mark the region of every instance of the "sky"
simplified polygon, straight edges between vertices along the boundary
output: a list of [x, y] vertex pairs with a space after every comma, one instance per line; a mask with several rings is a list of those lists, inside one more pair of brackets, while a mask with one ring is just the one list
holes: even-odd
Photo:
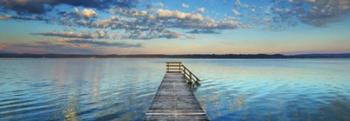
[[0, 53], [30, 53], [45, 54], [49, 53], [62, 54], [255, 54], [259, 53], [274, 54], [335, 53], [350, 53], [350, 0], [344, 0], [0, 0]]

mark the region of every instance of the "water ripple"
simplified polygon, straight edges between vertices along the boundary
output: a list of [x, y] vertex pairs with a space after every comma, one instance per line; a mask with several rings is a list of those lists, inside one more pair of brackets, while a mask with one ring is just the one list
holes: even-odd
[[[22, 121], [83, 120], [117, 121], [124, 120], [142, 120], [162, 79], [164, 72], [164, 63], [168, 59], [27, 59], [14, 59], [6, 61], [0, 59], [1, 68], [0, 75], [0, 121], [7, 121], [18, 120]], [[350, 121], [350, 87], [350, 75], [350, 61], [334, 60], [330, 61], [314, 60], [284, 60], [237, 60], [183, 59], [184, 63], [190, 67], [201, 80], [201, 86], [195, 90], [196, 96], [207, 113], [210, 119], [214, 121], [231, 120], [241, 121], [248, 120], [260, 121], [273, 120], [293, 121], [306, 120], [329, 121], [327, 120]]]

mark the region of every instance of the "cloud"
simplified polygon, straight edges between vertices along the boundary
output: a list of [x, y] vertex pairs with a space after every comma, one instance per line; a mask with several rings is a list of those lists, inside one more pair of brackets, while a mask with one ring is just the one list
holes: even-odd
[[140, 44], [135, 44], [119, 42], [110, 42], [100, 41], [84, 39], [75, 39], [73, 40], [65, 40], [60, 42], [63, 42], [73, 44], [81, 45], [82, 44], [86, 44], [97, 47], [110, 47], [127, 48], [132, 48], [137, 47], [135, 48], [142, 47], [142, 45]]
[[90, 26], [98, 28], [103, 28], [112, 27], [112, 25], [116, 25], [119, 19], [117, 17], [113, 16], [111, 18], [107, 19], [100, 19], [96, 20], [96, 22], [91, 24]]
[[0, 20], [7, 20], [11, 18], [10, 16], [0, 16]]
[[350, 9], [350, 1], [348, 0], [291, 0], [287, 1], [276, 1], [272, 4], [274, 4], [272, 11], [276, 16], [274, 16], [274, 21], [280, 22], [283, 23], [297, 23], [293, 20], [297, 20], [303, 23], [315, 26], [324, 26], [328, 24], [329, 23], [335, 22], [346, 16], [349, 13]]
[[233, 11], [234, 15], [239, 16], [241, 16], [241, 14], [238, 10], [234, 9], [232, 9], [232, 13]]
[[[196, 11], [193, 13], [184, 12], [177, 10], [162, 9], [162, 8], [154, 10], [144, 10], [132, 9], [118, 8], [109, 9], [111, 16], [110, 18], [102, 19], [95, 19], [87, 20], [81, 17], [77, 17], [73, 14], [67, 13], [60, 21], [64, 24], [68, 26], [84, 26], [89, 28], [102, 29], [116, 30], [121, 33], [113, 34], [117, 36], [113, 38], [124, 39], [135, 39], [144, 40], [164, 38], [168, 39], [183, 38], [188, 38], [185, 34], [177, 32], [173, 29], [180, 29], [191, 30], [196, 29], [201, 31], [210, 30], [235, 29], [239, 28], [244, 26], [237, 20], [227, 18], [220, 20], [216, 20], [209, 17], [205, 17], [200, 13]], [[81, 39], [83, 37], [77, 36]]]
[[235, 0], [233, 7], [234, 8], [238, 9], [237, 8], [251, 9], [251, 5], [242, 3], [241, 0]]
[[[204, 32], [210, 30], [212, 31], [226, 29], [236, 29], [244, 26], [237, 20], [225, 18], [221, 19], [213, 19], [208, 16], [204, 16], [205, 8], [200, 8], [192, 12], [186, 12], [178, 10], [173, 10], [161, 8], [140, 9], [129, 7], [110, 6], [106, 5], [107, 7], [103, 9], [97, 6], [93, 6], [90, 2], [95, 3], [102, 0], [95, 0], [89, 1], [89, 4], [82, 3], [76, 4], [79, 1], [71, 2], [63, 0], [32, 0], [34, 1], [26, 0], [17, 0], [11, 1], [5, 0], [5, 8], [9, 9], [8, 7], [19, 5], [23, 5], [27, 6], [32, 5], [29, 3], [38, 3], [32, 6], [44, 4], [51, 6], [61, 4], [65, 4], [80, 7], [74, 7], [70, 10], [62, 11], [56, 11], [57, 13], [52, 15], [42, 14], [17, 14], [10, 16], [10, 19], [25, 20], [38, 20], [45, 21], [49, 23], [57, 23], [69, 27], [84, 27], [97, 31], [95, 32], [54, 32], [32, 33], [36, 35], [57, 37], [81, 39], [103, 39], [107, 38], [112, 39], [135, 39], [144, 40], [166, 38], [164, 39], [190, 38], [184, 33], [179, 32], [179, 30], [191, 30], [195, 29], [199, 32]], [[114, 0], [117, 1], [139, 1], [137, 0]], [[119, 32], [117, 33], [110, 32], [115, 30]], [[99, 17], [99, 12], [101, 12]]]
[[213, 30], [201, 30], [195, 29], [186, 33], [197, 34], [220, 34], [220, 33]]
[[172, 31], [166, 30], [155, 30], [145, 31], [135, 30], [124, 36], [121, 36], [121, 39], [137, 39], [144, 40], [157, 39], [161, 38], [172, 39], [182, 38], [186, 38], [188, 37], [180, 33]]
[[99, 30], [94, 33], [88, 32], [83, 32], [79, 33], [75, 32], [50, 32], [36, 33], [32, 33], [33, 35], [37, 35], [53, 37], [58, 37], [74, 39], [110, 39], [108, 38], [117, 39], [122, 39], [126, 40], [133, 39], [147, 40], [154, 39], [162, 38], [171, 39], [182, 38], [186, 38], [186, 36], [180, 33], [168, 30], [151, 30], [149, 31], [133, 29], [131, 30], [129, 30], [129, 32], [123, 35], [119, 35], [115, 33], [113, 35], [109, 35], [106, 31]]
[[57, 44], [74, 47], [84, 47], [88, 48], [95, 47], [118, 47], [122, 48], [135, 47], [141, 47], [141, 44], [136, 44], [117, 42], [107, 42], [99, 39], [106, 39], [110, 38], [109, 34], [105, 31], [101, 30], [97, 30], [95, 33], [87, 32], [83, 32], [79, 33], [75, 32], [53, 32], [35, 33], [32, 34], [36, 35], [46, 36], [55, 37], [59, 37], [61, 38], [51, 39], [51, 41], [40, 41], [36, 43], [47, 43], [51, 42]]
[[56, 38], [58, 39], [54, 39], [42, 41], [37, 41], [33, 44], [36, 45], [53, 45], [67, 47], [80, 48], [89, 49], [87, 48], [100, 47], [108, 47], [125, 48], [133, 48], [142, 47], [142, 45], [138, 43], [134, 44], [133, 43], [119, 42], [109, 42], [101, 40], [83, 39], [70, 39]]
[[15, 11], [18, 13], [26, 13], [41, 14], [45, 13], [50, 10], [57, 5], [66, 4], [66, 5], [77, 6], [85, 7], [89, 8], [104, 9], [109, 8], [113, 6], [123, 7], [130, 8], [135, 6], [139, 1], [137, 0], [88, 0], [90, 1], [82, 0], [1, 0], [0, 3], [0, 7], [2, 7], [6, 9]]
[[136, 11], [131, 14], [132, 16], [139, 17], [148, 17], [149, 15], [149, 13], [147, 11], [143, 10], [141, 11]]
[[0, 2], [0, 6], [1, 6], [7, 9], [13, 10], [19, 13], [44, 13], [46, 11], [45, 4], [51, 4], [53, 3], [49, 0], [1, 0]]
[[13, 15], [15, 16], [7, 15], [0, 15], [0, 20], [6, 20], [10, 19], [19, 20], [25, 20], [40, 21], [49, 21], [48, 19], [41, 17], [43, 16], [29, 15], [23, 16], [19, 16]]
[[[120, 39], [140, 39], [144, 40], [164, 38], [167, 39], [182, 38], [186, 38], [186, 33], [190, 33], [194, 34], [199, 33], [207, 34], [214, 33], [220, 30], [224, 30], [244, 28], [248, 25], [256, 27], [259, 26], [268, 26], [270, 25], [278, 27], [281, 25], [296, 25], [296, 23], [303, 23], [315, 26], [322, 26], [338, 21], [350, 12], [349, 0], [275, 0], [259, 5], [253, 4], [261, 2], [248, 2], [239, 0], [235, 0], [231, 9], [233, 16], [225, 16], [221, 18], [207, 16], [206, 12], [206, 8], [199, 8], [190, 12], [178, 10], [167, 9], [163, 3], [151, 3], [146, 2], [147, 6], [136, 7], [141, 0], [48, 0], [0, 0], [0, 20], [14, 19], [15, 20], [34, 20], [57, 24], [72, 28], [86, 27], [86, 29], [96, 30], [96, 32], [86, 33], [59, 32], [35, 33], [36, 35], [82, 39], [103, 39], [107, 38]], [[59, 5], [66, 5], [71, 6], [71, 10], [67, 9], [61, 10], [54, 8]], [[189, 4], [183, 3], [180, 5], [184, 8], [190, 8]], [[119, 33], [110, 33], [115, 30]]]
[[41, 16], [31, 15], [29, 16], [10, 16], [11, 19], [20, 20], [26, 20], [41, 21], [49, 21], [49, 20]]
[[185, 3], [183, 3], [180, 5], [184, 8], [189, 8], [191, 6]]
[[196, 29], [211, 30], [215, 30], [215, 29], [219, 30], [232, 29], [243, 28], [243, 26], [239, 21], [231, 19], [221, 20], [216, 21], [211, 19], [208, 19], [210, 20], [199, 22], [183, 22], [177, 23], [177, 27], [185, 29]]
[[74, 54], [92, 54], [97, 53], [96, 50], [90, 48], [83, 45], [77, 46], [68, 46], [60, 44], [55, 44], [50, 42], [40, 41], [39, 42], [29, 43], [8, 44], [4, 44], [7, 45], [3, 48], [0, 48], [0, 51], [4, 52], [15, 53], [24, 53], [22, 52], [29, 53], [41, 53], [45, 54], [46, 53], [55, 53]]
[[77, 9], [79, 8], [75, 8], [75, 12], [78, 13], [76, 14], [84, 18], [93, 18], [97, 17], [98, 14], [97, 13], [95, 10], [89, 8], [85, 8], [82, 10]]
[[191, 20], [200, 21], [204, 19], [204, 18], [201, 14], [195, 13], [194, 14], [182, 12], [177, 10], [173, 11], [165, 9], [159, 9], [157, 13], [157, 17], [163, 19], [174, 19], [187, 20]]
[[96, 33], [84, 32], [80, 33], [72, 32], [52, 32], [36, 33], [31, 33], [35, 35], [48, 36], [57, 37], [70, 38], [74, 38], [91, 39], [97, 39], [108, 38], [108, 36], [107, 32], [103, 31], [96, 31]]
[[202, 14], [207, 10], [205, 8], [201, 7], [202, 8], [198, 8], [197, 11], [198, 13]]
[[57, 39], [46, 40], [31, 42], [33, 43], [20, 43], [12, 44], [0, 43], [0, 51], [5, 52], [24, 53], [22, 52], [29, 53], [54, 53], [75, 54], [97, 54], [99, 53], [98, 48], [107, 48], [105, 47], [112, 48], [137, 48], [142, 47], [142, 45], [138, 43], [134, 44], [133, 43], [121, 42], [110, 42], [93, 40], [85, 39], [65, 39], [59, 38]]
[[0, 44], [0, 50], [5, 49], [3, 48], [7, 47], [7, 44], [1, 43]]
[[153, 3], [149, 4], [146, 6], [147, 8], [148, 9], [161, 8], [165, 7], [164, 3], [160, 2], [156, 3]]

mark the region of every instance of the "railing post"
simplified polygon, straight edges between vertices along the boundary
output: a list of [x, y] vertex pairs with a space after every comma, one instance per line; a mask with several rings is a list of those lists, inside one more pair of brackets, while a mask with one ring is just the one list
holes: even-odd
[[184, 65], [181, 64], [179, 68], [180, 68], [180, 73], [183, 74], [183, 70], [182, 66]]
[[191, 79], [189, 79], [192, 84], [192, 72], [189, 71], [189, 78]]

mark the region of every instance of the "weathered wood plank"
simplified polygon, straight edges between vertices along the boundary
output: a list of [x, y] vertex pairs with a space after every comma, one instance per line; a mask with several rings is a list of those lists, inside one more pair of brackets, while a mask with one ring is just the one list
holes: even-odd
[[148, 121], [207, 121], [209, 120], [206, 114], [195, 97], [189, 86], [186, 82], [182, 74], [180, 73], [166, 73], [157, 92], [149, 109], [146, 114], [145, 120]]

